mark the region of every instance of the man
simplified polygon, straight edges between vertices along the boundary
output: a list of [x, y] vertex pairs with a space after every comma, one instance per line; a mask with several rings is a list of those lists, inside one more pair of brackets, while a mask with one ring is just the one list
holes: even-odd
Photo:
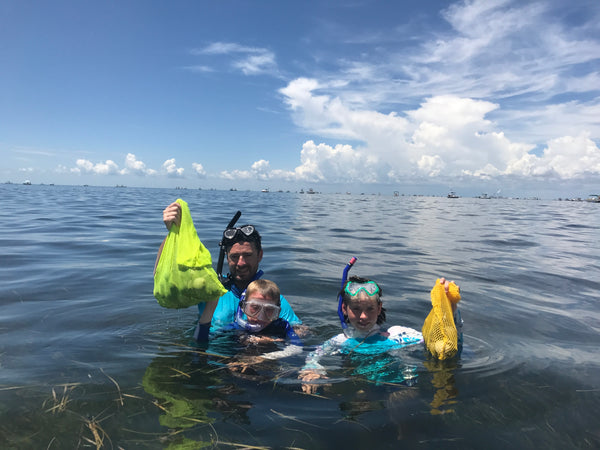
[[[240, 227], [226, 229], [223, 234], [222, 244], [226, 252], [230, 276], [232, 280], [231, 289], [215, 302], [199, 302], [198, 307], [200, 316], [194, 337], [198, 340], [206, 340], [212, 324], [213, 329], [221, 328], [233, 322], [238, 308], [241, 295], [251, 282], [262, 277], [263, 271], [258, 268], [263, 256], [260, 235], [253, 225], [245, 225]], [[163, 220], [168, 230], [175, 222], [178, 226], [181, 222], [181, 206], [175, 202], [163, 210]], [[279, 317], [289, 322], [292, 326], [302, 324], [301, 320], [297, 317], [286, 299], [281, 295], [281, 309]], [[162, 245], [159, 254], [162, 250]]]

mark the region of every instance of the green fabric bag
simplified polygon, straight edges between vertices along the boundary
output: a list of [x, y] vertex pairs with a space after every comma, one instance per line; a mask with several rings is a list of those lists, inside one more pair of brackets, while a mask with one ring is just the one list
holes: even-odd
[[210, 253], [204, 246], [198, 236], [193, 223], [187, 203], [180, 198], [175, 201], [181, 205], [182, 213], [180, 226], [173, 224], [166, 238], [154, 277], [154, 295], [160, 305], [167, 308], [184, 308], [203, 302], [215, 301], [227, 291], [219, 281], [216, 273], [212, 267], [212, 259]]

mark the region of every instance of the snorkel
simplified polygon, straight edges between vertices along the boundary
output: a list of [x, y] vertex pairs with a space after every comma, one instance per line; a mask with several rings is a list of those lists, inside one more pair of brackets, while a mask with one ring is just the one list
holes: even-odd
[[[222, 272], [225, 254], [225, 246], [222, 239], [219, 243], [220, 249], [216, 272], [219, 280], [223, 285], [226, 289], [230, 289], [232, 283], [232, 279], [230, 274], [228, 273], [226, 277], [222, 276]], [[242, 215], [241, 211], [238, 210], [225, 229], [232, 228], [241, 216]]]
[[352, 257], [348, 263], [345, 267], [343, 271], [343, 275], [341, 284], [340, 293], [338, 296], [338, 314], [342, 328], [345, 334], [348, 326], [345, 319], [342, 309], [343, 299], [343, 295], [342, 293], [347, 280], [349, 271], [357, 260], [357, 257]]

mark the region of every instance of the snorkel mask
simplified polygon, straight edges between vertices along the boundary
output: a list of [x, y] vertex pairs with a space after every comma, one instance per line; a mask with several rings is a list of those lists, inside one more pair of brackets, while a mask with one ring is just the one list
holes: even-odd
[[[279, 317], [280, 307], [272, 304], [259, 302], [254, 300], [246, 300], [246, 290], [245, 290], [241, 295], [235, 317], [235, 321], [239, 326], [247, 331], [254, 333], [260, 332], [274, 320]], [[243, 317], [247, 316], [260, 318], [263, 323], [251, 323]]]
[[371, 329], [366, 332], [362, 331], [356, 329], [348, 323], [342, 309], [345, 293], [350, 297], [355, 297], [362, 293], [361, 291], [369, 297], [377, 296], [378, 303], [381, 304], [380, 296], [382, 290], [376, 282], [368, 280], [352, 279], [348, 283], [348, 272], [353, 265], [357, 261], [357, 257], [352, 257], [344, 269], [343, 274], [340, 292], [338, 296], [338, 313], [343, 332], [346, 337], [351, 338], [358, 337], [365, 338], [377, 333], [380, 329], [380, 325], [385, 319], [385, 311], [383, 308], [376, 322]]

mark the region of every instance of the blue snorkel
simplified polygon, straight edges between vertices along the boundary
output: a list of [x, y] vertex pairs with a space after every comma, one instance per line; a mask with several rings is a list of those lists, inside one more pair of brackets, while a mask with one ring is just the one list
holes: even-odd
[[347, 326], [344, 315], [342, 309], [343, 300], [343, 296], [342, 292], [347, 281], [348, 273], [351, 268], [357, 260], [357, 257], [352, 257], [348, 263], [345, 267], [343, 271], [343, 275], [341, 285], [340, 292], [338, 296], [338, 314], [340, 319], [341, 325], [343, 330], [346, 330]]

